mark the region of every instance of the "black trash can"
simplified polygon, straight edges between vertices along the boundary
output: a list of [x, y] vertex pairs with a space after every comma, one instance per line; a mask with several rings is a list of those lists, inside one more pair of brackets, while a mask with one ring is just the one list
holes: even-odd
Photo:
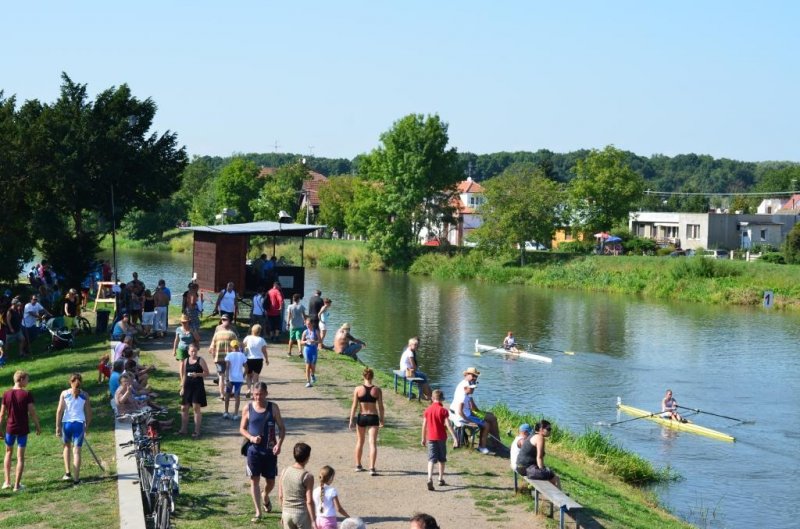
[[109, 322], [110, 311], [104, 310], [98, 310], [96, 313], [96, 334], [102, 334], [107, 333]]

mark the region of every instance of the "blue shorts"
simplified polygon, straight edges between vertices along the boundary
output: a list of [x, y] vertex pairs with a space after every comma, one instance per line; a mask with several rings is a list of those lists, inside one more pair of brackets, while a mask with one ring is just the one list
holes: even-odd
[[467, 422], [475, 423], [477, 425], [481, 428], [483, 428], [485, 424], [485, 421], [473, 415], [467, 415], [466, 418]]
[[64, 422], [62, 425], [62, 441], [66, 444], [73, 444], [76, 446], [81, 447], [84, 439], [84, 422], [73, 421], [71, 422]]
[[239, 396], [241, 392], [241, 388], [244, 382], [234, 382], [228, 381], [226, 388], [226, 394], [231, 395]]
[[14, 447], [15, 441], [20, 448], [25, 448], [27, 444], [27, 440], [28, 434], [22, 435], [14, 435], [7, 433], [5, 435], [5, 442], [8, 447]]
[[277, 474], [277, 464], [278, 458], [273, 454], [272, 450], [262, 447], [258, 447], [251, 445], [248, 449], [246, 459], [246, 472], [248, 477], [255, 477], [260, 476], [273, 481]]
[[315, 349], [304, 348], [303, 354], [306, 364], [316, 365], [318, 356], [318, 351], [315, 347]]

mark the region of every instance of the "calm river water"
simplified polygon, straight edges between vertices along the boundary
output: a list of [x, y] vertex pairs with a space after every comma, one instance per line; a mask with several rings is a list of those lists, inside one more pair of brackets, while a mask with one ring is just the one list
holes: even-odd
[[[666, 388], [672, 388], [679, 404], [752, 421], [744, 424], [702, 414], [693, 418], [702, 425], [730, 433], [738, 441], [728, 443], [686, 433], [663, 430], [651, 421], [639, 420], [612, 427], [601, 427], [621, 444], [660, 466], [670, 465], [683, 479], [658, 488], [659, 497], [675, 514], [700, 527], [723, 528], [768, 527], [800, 527], [800, 367], [798, 315], [758, 309], [740, 309], [642, 301], [635, 298], [469, 282], [446, 282], [397, 274], [309, 269], [306, 275], [306, 298], [316, 287], [333, 300], [332, 315], [334, 326], [350, 321], [353, 334], [369, 343], [360, 356], [369, 364], [384, 371], [395, 368], [408, 337], [421, 337], [420, 364], [436, 384], [449, 396], [467, 366], [475, 366], [483, 372], [476, 400], [483, 406], [502, 401], [514, 409], [542, 414], [578, 432], [629, 417], [616, 415], [615, 398], [641, 408], [656, 410]], [[191, 256], [125, 251], [119, 255], [119, 276], [127, 280], [135, 269], [149, 286], [163, 276], [174, 291], [181, 292], [191, 276]], [[507, 360], [496, 354], [473, 355], [475, 340], [499, 345], [507, 330], [514, 330], [518, 343], [576, 353], [572, 355], [552, 352], [553, 364]]]

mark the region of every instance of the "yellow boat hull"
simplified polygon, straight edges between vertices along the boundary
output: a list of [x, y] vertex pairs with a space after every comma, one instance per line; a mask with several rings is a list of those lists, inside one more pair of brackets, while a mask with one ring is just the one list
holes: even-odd
[[618, 409], [630, 415], [637, 417], [642, 417], [672, 429], [678, 430], [701, 435], [724, 441], [732, 442], [736, 441], [734, 437], [724, 433], [692, 423], [684, 423], [670, 419], [665, 419], [657, 415], [650, 415], [653, 413], [627, 405], [617, 404]]

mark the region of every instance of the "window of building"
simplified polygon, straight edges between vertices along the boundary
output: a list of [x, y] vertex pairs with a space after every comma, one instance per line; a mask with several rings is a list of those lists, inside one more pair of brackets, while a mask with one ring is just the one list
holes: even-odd
[[678, 226], [665, 226], [664, 229], [665, 237], [668, 238], [678, 238], [679, 236], [679, 230]]
[[764, 242], [767, 240], [767, 229], [761, 229], [760, 232], [760, 239], [763, 243]]
[[479, 207], [483, 202], [483, 197], [481, 196], [470, 195], [468, 200], [469, 204], [470, 207], [475, 208]]
[[700, 239], [700, 225], [694, 224], [687, 224], [687, 239]]

